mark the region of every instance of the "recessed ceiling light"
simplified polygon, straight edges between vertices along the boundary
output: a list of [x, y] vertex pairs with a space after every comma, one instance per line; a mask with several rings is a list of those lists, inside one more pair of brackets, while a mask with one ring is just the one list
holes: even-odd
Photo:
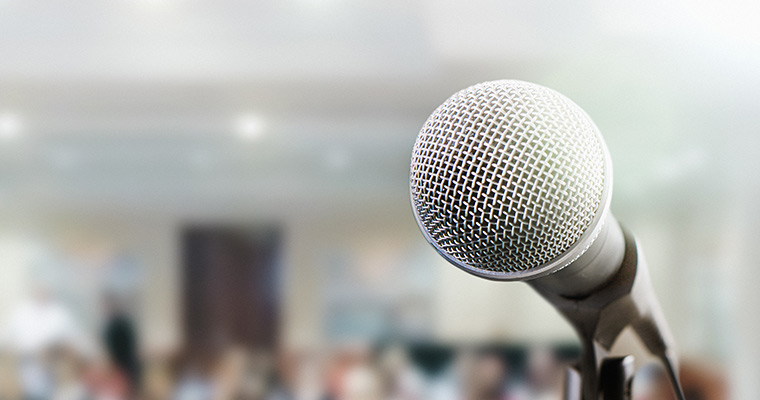
[[265, 125], [263, 118], [258, 115], [252, 114], [244, 114], [237, 118], [235, 125], [235, 129], [239, 137], [246, 140], [255, 140], [263, 136]]
[[4, 112], [0, 114], [0, 138], [5, 139], [12, 139], [16, 137], [20, 134], [21, 130], [21, 123], [18, 117], [10, 113]]

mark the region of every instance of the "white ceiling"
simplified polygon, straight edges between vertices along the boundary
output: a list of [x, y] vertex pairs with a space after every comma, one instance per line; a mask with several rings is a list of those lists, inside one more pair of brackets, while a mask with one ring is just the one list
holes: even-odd
[[[742, 179], [737, 172], [754, 165], [756, 152], [735, 142], [758, 144], [755, 106], [757, 99], [760, 34], [751, 19], [754, 6], [741, 13], [682, 1], [663, 7], [645, 3], [586, 1], [383, 1], [313, 0], [248, 1], [137, 0], [44, 2], [31, 0], [0, 0], [0, 112], [19, 120], [21, 136], [0, 142], [0, 202], [7, 212], [42, 209], [196, 214], [229, 209], [236, 213], [287, 213], [370, 207], [407, 208], [406, 188], [408, 159], [416, 133], [428, 114], [454, 91], [479, 81], [515, 77], [552, 86], [579, 102], [603, 129], [616, 164], [616, 188], [628, 202], [646, 201], [654, 190], [678, 203], [688, 193], [704, 191], [706, 178], [723, 183]], [[253, 141], [240, 140], [235, 131], [235, 121], [250, 112], [264, 120], [263, 137]]]

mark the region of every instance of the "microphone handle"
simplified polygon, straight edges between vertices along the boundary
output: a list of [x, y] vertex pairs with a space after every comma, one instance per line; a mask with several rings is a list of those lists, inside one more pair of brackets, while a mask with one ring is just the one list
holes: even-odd
[[539, 294], [552, 304], [572, 325], [581, 339], [583, 352], [580, 362], [582, 400], [595, 400], [599, 399], [601, 362], [607, 357], [616, 339], [626, 327], [631, 326], [651, 354], [659, 358], [663, 363], [667, 371], [678, 400], [684, 400], [683, 392], [677, 375], [677, 364], [671, 335], [653, 291], [646, 263], [634, 237], [629, 231], [621, 227], [624, 238], [625, 249], [620, 267], [608, 282], [584, 297], [568, 298], [541, 284], [541, 278], [528, 282]]

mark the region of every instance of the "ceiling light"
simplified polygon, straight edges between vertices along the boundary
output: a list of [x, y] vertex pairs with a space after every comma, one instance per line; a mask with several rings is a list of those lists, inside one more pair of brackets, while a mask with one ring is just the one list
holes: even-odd
[[3, 112], [5, 113], [0, 113], [0, 138], [5, 139], [12, 139], [16, 137], [20, 134], [21, 128], [21, 123], [19, 119], [14, 114]]
[[239, 117], [236, 122], [235, 127], [238, 136], [243, 139], [248, 140], [254, 140], [258, 139], [263, 135], [263, 131], [265, 126], [264, 121], [260, 116], [252, 114], [246, 114]]

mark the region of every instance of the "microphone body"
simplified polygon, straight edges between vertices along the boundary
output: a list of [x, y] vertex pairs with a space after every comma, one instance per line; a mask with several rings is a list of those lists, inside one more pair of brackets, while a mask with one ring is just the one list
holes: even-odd
[[633, 235], [620, 226], [609, 210], [612, 187], [612, 162], [601, 134], [586, 113], [570, 100], [553, 90], [527, 82], [504, 80], [474, 85], [455, 94], [434, 111], [421, 130], [414, 147], [410, 172], [411, 201], [415, 217], [425, 238], [449, 262], [474, 275], [493, 280], [526, 281], [567, 319], [581, 338], [583, 353], [580, 363], [582, 400], [598, 400], [601, 383], [599, 379], [602, 363], [623, 329], [631, 326], [649, 352], [662, 359], [678, 397], [682, 400], [671, 336], [653, 292], [646, 263]]
[[[583, 354], [578, 367], [583, 378], [582, 385], [583, 399], [597, 399], [601, 389], [600, 368], [619, 335], [626, 327], [630, 326], [650, 353], [660, 359], [668, 374], [677, 396], [684, 397], [677, 376], [678, 364], [673, 348], [673, 340], [652, 288], [647, 264], [635, 238], [630, 232], [620, 227], [615, 219], [610, 217], [607, 237], [601, 239], [605, 241], [597, 243], [598, 251], [595, 256], [587, 252], [589, 258], [582, 257], [566, 268], [554, 274], [526, 282], [557, 309], [573, 327], [582, 341]], [[583, 282], [570, 293], [562, 290], [562, 283], [565, 279], [575, 282]], [[600, 281], [592, 289], [581, 293], [576, 289]]]

